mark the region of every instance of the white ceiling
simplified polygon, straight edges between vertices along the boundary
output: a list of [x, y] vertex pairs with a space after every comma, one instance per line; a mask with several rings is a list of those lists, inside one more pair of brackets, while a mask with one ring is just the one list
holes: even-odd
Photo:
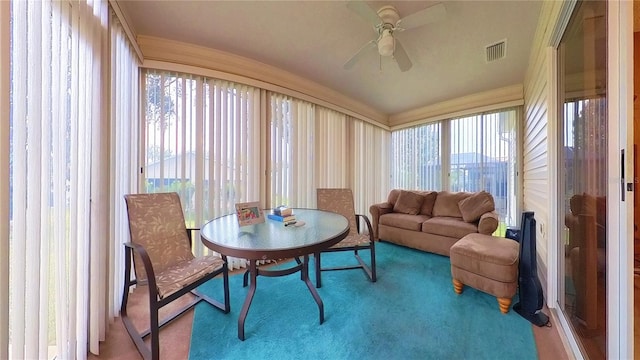
[[[142, 1], [118, 0], [136, 34], [152, 36], [200, 45], [246, 57], [283, 69], [333, 89], [389, 115], [399, 113], [435, 103], [505, 86], [523, 83], [541, 5], [541, 1], [444, 1], [447, 15], [439, 21], [395, 34], [414, 65], [408, 72], [401, 72], [392, 59], [379, 57], [374, 48], [350, 70], [343, 70], [343, 64], [367, 42], [378, 37], [373, 27], [346, 6], [347, 1]], [[394, 5], [402, 17], [436, 4], [441, 1], [367, 1], [375, 11], [383, 5]], [[507, 39], [506, 58], [488, 63], [485, 59], [485, 46]]]

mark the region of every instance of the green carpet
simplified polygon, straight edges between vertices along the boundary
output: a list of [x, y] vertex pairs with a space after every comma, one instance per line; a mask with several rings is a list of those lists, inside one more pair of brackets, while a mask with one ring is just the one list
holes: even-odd
[[[325, 322], [320, 326], [317, 306], [298, 274], [275, 278], [259, 277], [257, 289], [245, 323], [246, 341], [240, 341], [237, 337], [238, 316], [248, 288], [242, 288], [242, 276], [230, 276], [231, 312], [225, 315], [204, 302], [196, 305], [189, 359], [246, 359], [255, 358], [282, 359], [538, 359], [531, 324], [512, 310], [506, 315], [500, 313], [496, 298], [466, 286], [462, 295], [455, 295], [451, 281], [449, 258], [381, 242], [376, 244], [378, 279], [376, 283], [370, 283], [361, 270], [323, 272], [323, 288], [318, 290], [325, 306]], [[200, 289], [218, 299], [222, 297], [221, 280], [215, 279], [203, 285]], [[325, 254], [322, 263], [329, 265], [333, 260], [354, 261], [352, 254]]]

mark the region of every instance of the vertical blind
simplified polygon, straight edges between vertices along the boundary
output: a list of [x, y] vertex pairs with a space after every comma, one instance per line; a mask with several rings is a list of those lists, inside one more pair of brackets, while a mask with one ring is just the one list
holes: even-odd
[[516, 131], [516, 110], [512, 109], [497, 112], [450, 120], [451, 129], [449, 181], [451, 191], [479, 191], [484, 190], [492, 194], [500, 220], [508, 225], [516, 225], [519, 220], [516, 213]]
[[430, 190], [475, 191], [485, 190], [493, 195], [500, 221], [508, 225], [517, 225], [516, 182], [516, 148], [517, 144], [516, 119], [518, 111], [514, 108], [501, 111], [431, 123], [392, 132], [392, 183], [395, 188]]
[[314, 111], [315, 105], [311, 103], [276, 93], [269, 93], [269, 127], [270, 131], [269, 142], [269, 194], [269, 207], [284, 205], [292, 207], [310, 207], [314, 203], [315, 175], [314, 153], [316, 138], [314, 133], [315, 125]]
[[442, 180], [443, 167], [441, 153], [442, 139], [441, 123], [437, 122], [392, 132], [392, 165], [391, 163], [393, 188], [431, 190], [435, 191], [443, 189]]
[[[142, 173], [146, 192], [158, 192], [175, 191], [179, 193], [188, 226], [196, 228], [212, 218], [233, 213], [237, 202], [257, 201], [260, 197], [261, 178], [260, 173], [260, 89], [240, 84], [192, 75], [150, 70], [144, 72], [144, 96], [143, 105], [145, 116], [143, 121], [144, 143], [144, 163]], [[244, 259], [230, 258], [229, 269], [247, 266]], [[193, 241], [194, 251], [198, 254], [208, 253], [200, 241]]]
[[370, 217], [369, 207], [373, 204], [386, 201], [390, 189], [391, 177], [390, 164], [392, 156], [386, 156], [391, 146], [391, 132], [363, 121], [351, 118], [353, 137], [351, 143], [352, 153], [350, 161], [352, 168], [353, 179], [352, 184], [354, 191], [354, 202], [356, 213]]
[[[144, 70], [144, 141], [143, 192], [177, 191], [181, 197], [186, 217], [191, 226], [197, 227], [214, 217], [234, 213], [235, 202], [260, 201], [264, 207], [283, 205], [294, 207], [316, 207], [316, 187], [347, 187], [362, 186], [368, 189], [382, 187], [378, 191], [365, 194], [356, 188], [354, 192], [361, 213], [368, 214], [368, 205], [384, 200], [388, 191], [388, 176], [379, 175], [388, 171], [389, 162], [376, 156], [389, 142], [389, 132], [371, 125], [349, 118], [345, 114], [289, 96], [222, 80], [208, 79], [201, 76], [154, 70]], [[231, 264], [233, 268], [246, 266], [244, 260], [234, 259]], [[198, 240], [194, 245], [195, 253], [207, 253]], [[266, 129], [267, 136], [263, 136], [261, 129]], [[261, 104], [263, 92], [266, 104]]]
[[[109, 156], [103, 152], [108, 149], [98, 136], [106, 121], [106, 57], [108, 4], [104, 1], [47, 1], [37, 2], [13, 1], [12, 6], [11, 52], [10, 169], [10, 312], [9, 319], [10, 335], [9, 358], [86, 358], [88, 344], [95, 346], [104, 330], [104, 299], [107, 291], [105, 250], [108, 240], [104, 211], [105, 207], [97, 193], [104, 183], [105, 168], [101, 161]], [[91, 205], [91, 196], [98, 196], [95, 204]]]
[[[107, 252], [110, 260], [108, 274], [107, 319], [111, 320], [118, 316], [122, 297], [124, 274], [124, 251], [122, 243], [129, 240], [129, 233], [127, 212], [124, 200], [124, 194], [136, 192], [137, 188], [137, 182], [140, 135], [138, 123], [139, 114], [139, 62], [135, 52], [122, 26], [116, 16], [111, 13], [110, 22], [110, 34], [111, 54], [110, 65], [111, 69], [110, 90], [110, 148], [112, 154], [109, 163], [111, 176], [109, 188], [112, 195], [109, 200], [111, 237], [113, 241]], [[98, 354], [97, 350], [92, 348], [90, 352]]]
[[0, 359], [9, 359], [9, 291], [10, 287], [9, 278], [9, 258], [10, 206], [6, 206], [10, 201], [10, 191], [8, 171], [10, 164], [10, 147], [9, 143], [10, 131], [10, 89], [11, 85], [10, 52], [10, 36], [11, 32], [10, 5], [9, 1], [1, 1], [0, 6], [0, 166], [3, 170], [0, 174], [0, 203], [6, 204], [0, 207]]
[[352, 165], [350, 151], [351, 136], [349, 122], [346, 115], [330, 109], [276, 93], [269, 93], [270, 113], [269, 117], [270, 127], [270, 178], [270, 206], [286, 205], [293, 207], [316, 207], [316, 188], [325, 187], [345, 188], [351, 186]]
[[[346, 115], [336, 111], [324, 107], [318, 106], [316, 110], [316, 128], [314, 132], [316, 139], [316, 148], [314, 152], [315, 174], [317, 188], [349, 188], [351, 184], [352, 165], [351, 142], [351, 127]], [[314, 200], [312, 203], [315, 208], [315, 191], [314, 194]]]

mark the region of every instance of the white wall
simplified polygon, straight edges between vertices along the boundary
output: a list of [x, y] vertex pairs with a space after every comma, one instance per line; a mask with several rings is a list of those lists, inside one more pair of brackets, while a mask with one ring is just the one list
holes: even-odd
[[555, 149], [558, 143], [553, 140], [556, 116], [553, 112], [556, 107], [556, 97], [555, 85], [552, 79], [554, 75], [553, 50], [549, 47], [558, 37], [559, 28], [563, 28], [562, 19], [563, 2], [545, 1], [542, 6], [539, 21], [530, 56], [529, 65], [524, 82], [524, 106], [522, 157], [523, 211], [534, 211], [537, 224], [537, 231], [538, 270], [548, 306], [553, 307], [556, 289], [550, 285], [551, 274], [555, 274], [556, 252], [553, 248], [555, 241], [556, 225], [553, 220], [557, 217], [554, 210], [555, 204], [552, 181], [555, 177]]

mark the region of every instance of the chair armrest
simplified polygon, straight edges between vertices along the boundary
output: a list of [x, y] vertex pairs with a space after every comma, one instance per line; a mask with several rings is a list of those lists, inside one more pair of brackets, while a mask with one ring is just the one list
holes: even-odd
[[374, 239], [378, 241], [378, 231], [379, 217], [382, 215], [393, 212], [393, 205], [388, 202], [383, 202], [385, 203], [380, 203], [371, 205], [369, 209], [372, 216], [373, 231]]
[[[131, 254], [132, 250], [135, 254], [137, 254], [142, 262], [149, 286], [149, 291], [155, 293], [157, 296], [157, 289], [154, 270], [149, 256], [143, 246], [130, 242], [124, 242], [125, 250], [125, 260], [130, 263], [131, 259]], [[125, 269], [130, 269], [130, 266], [125, 265]], [[139, 282], [139, 279], [135, 279]]]
[[189, 241], [189, 246], [191, 247], [193, 244], [193, 233], [200, 230], [200, 228], [187, 228], [187, 234]]
[[482, 234], [489, 235], [493, 234], [498, 227], [499, 222], [499, 218], [498, 213], [494, 210], [486, 213], [481, 216], [478, 222], [478, 232]]
[[361, 233], [360, 228], [360, 220], [362, 219], [366, 225], [368, 234], [369, 234], [370, 240], [371, 241], [375, 241], [375, 238], [370, 220], [369, 219], [366, 215], [362, 214], [356, 214], [356, 219], [358, 226], [358, 233]]

